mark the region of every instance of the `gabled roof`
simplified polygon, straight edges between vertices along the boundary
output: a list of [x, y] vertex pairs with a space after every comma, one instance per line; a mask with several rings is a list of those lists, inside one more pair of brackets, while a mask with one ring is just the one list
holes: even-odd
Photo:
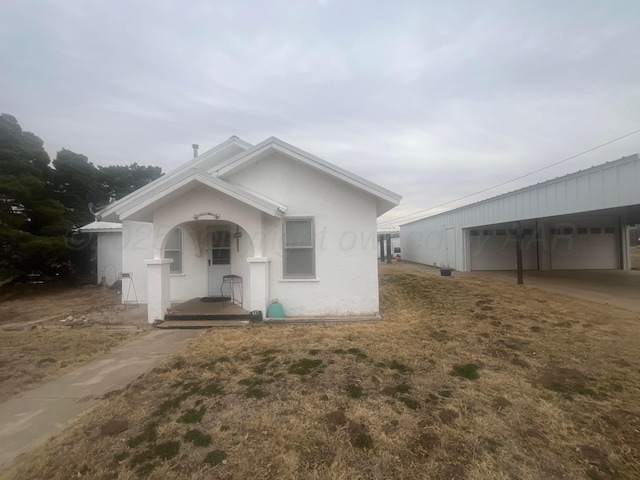
[[145, 195], [149, 192], [162, 188], [166, 188], [175, 182], [177, 178], [182, 176], [185, 172], [193, 169], [206, 170], [225, 160], [230, 156], [235, 156], [239, 151], [243, 151], [252, 147], [252, 145], [234, 135], [224, 142], [201, 154], [197, 157], [155, 180], [117, 201], [105, 207], [100, 213], [101, 218], [105, 219], [110, 218], [116, 218], [115, 214], [117, 210], [121, 210], [137, 202]]
[[173, 177], [171, 182], [158, 189], [152, 189], [137, 198], [136, 202], [123, 204], [115, 208], [114, 212], [122, 221], [153, 206], [163, 199], [169, 199], [181, 194], [199, 184], [204, 185], [229, 196], [272, 216], [282, 216], [287, 210], [287, 206], [270, 200], [242, 187], [225, 182], [195, 168], [184, 171]]
[[79, 230], [85, 233], [99, 233], [122, 232], [122, 223], [95, 221], [82, 227], [81, 226]]
[[375, 198], [378, 216], [399, 204], [401, 196], [341, 168], [282, 141], [278, 138], [272, 137], [254, 146], [234, 136], [178, 168], [108, 206], [99, 213], [104, 220], [116, 219], [121, 221], [143, 211], [158, 201], [193, 187], [195, 182], [206, 185], [241, 201], [271, 215], [282, 216], [288, 207], [243, 187], [229, 183], [226, 179], [270, 154], [277, 152], [363, 191]]
[[[610, 161], [548, 180], [534, 184], [501, 194], [447, 210], [442, 212], [424, 216], [417, 219], [408, 221], [400, 224], [400, 228], [406, 226], [433, 218], [445, 218], [445, 216], [482, 206], [488, 205], [502, 201], [510, 197], [514, 198], [525, 193], [530, 192], [535, 193], [536, 190], [543, 190], [548, 187], [568, 182], [568, 181], [628, 164], [640, 162], [640, 154], [636, 153], [616, 160]], [[593, 188], [587, 191], [589, 197], [593, 198]], [[529, 217], [534, 218], [540, 215], [531, 213]], [[602, 207], [595, 210], [600, 210], [611, 207]]]
[[275, 152], [280, 153], [296, 160], [316, 170], [320, 171], [363, 191], [377, 198], [378, 216], [398, 205], [402, 197], [397, 194], [344, 169], [302, 150], [275, 137], [271, 137], [245, 151], [218, 164], [208, 170], [208, 172], [214, 174], [219, 178], [226, 178]]

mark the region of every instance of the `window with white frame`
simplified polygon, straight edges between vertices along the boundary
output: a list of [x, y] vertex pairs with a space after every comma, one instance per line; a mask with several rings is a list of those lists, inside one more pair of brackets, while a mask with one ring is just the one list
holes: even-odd
[[164, 252], [164, 258], [169, 259], [173, 259], [173, 261], [170, 265], [170, 274], [177, 274], [182, 273], [182, 229], [178, 226], [168, 234]]
[[315, 256], [314, 225], [313, 218], [288, 218], [284, 220], [283, 259], [283, 274], [284, 278], [315, 278]]

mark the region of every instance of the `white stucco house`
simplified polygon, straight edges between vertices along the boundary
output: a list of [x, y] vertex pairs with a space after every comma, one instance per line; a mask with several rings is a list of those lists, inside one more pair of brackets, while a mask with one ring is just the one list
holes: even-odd
[[234, 275], [243, 287], [242, 304], [245, 309], [265, 312], [271, 298], [277, 297], [289, 316], [370, 316], [378, 313], [378, 294], [376, 236], [376, 218], [399, 204], [401, 196], [273, 137], [254, 146], [234, 136], [153, 182], [104, 208], [95, 222], [82, 228], [97, 235], [98, 281], [114, 269], [117, 276], [124, 272], [132, 274], [139, 302], [148, 305], [148, 322], [160, 321], [171, 304], [199, 297], [219, 295], [224, 276]]

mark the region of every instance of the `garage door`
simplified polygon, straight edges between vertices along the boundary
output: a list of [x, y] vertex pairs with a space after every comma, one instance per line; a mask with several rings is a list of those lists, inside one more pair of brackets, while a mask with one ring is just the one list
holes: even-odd
[[[516, 254], [516, 238], [514, 230], [506, 228], [488, 227], [470, 230], [470, 248], [471, 270], [513, 270], [517, 269]], [[533, 228], [523, 228], [523, 268], [528, 270], [537, 269], [537, 252]]]
[[615, 226], [605, 223], [593, 223], [587, 224], [564, 226], [557, 226], [550, 229], [551, 269], [619, 269], [619, 257], [617, 248], [619, 235]]

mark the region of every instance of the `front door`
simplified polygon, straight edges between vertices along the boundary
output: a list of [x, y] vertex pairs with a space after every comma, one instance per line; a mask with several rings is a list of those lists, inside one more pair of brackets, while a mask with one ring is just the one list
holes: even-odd
[[209, 296], [219, 296], [223, 278], [223, 276], [231, 274], [231, 244], [230, 240], [231, 236], [229, 226], [222, 227], [214, 227], [209, 230], [208, 235], [208, 292]]

